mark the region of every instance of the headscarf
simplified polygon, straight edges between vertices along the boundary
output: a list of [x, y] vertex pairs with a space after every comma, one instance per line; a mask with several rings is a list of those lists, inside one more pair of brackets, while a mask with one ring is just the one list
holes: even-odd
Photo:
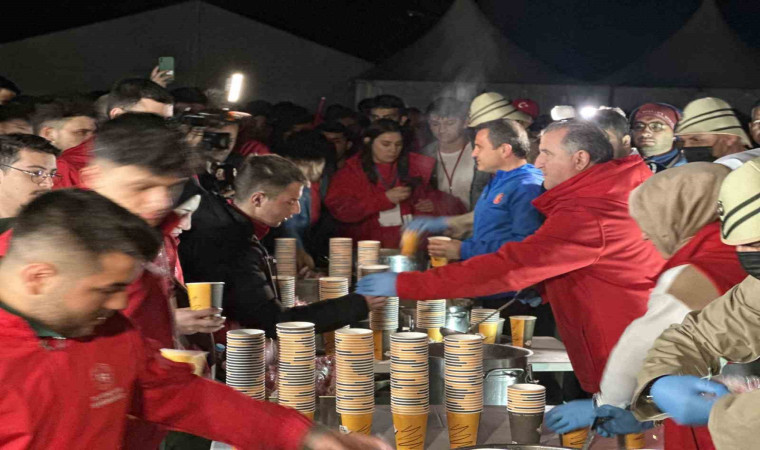
[[726, 176], [730, 173], [730, 169], [722, 165], [704, 162], [694, 162], [658, 173], [650, 178], [632, 192], [629, 199], [629, 212], [641, 229], [663, 255], [669, 258], [691, 239], [700, 229], [708, 224], [719, 219], [717, 204], [720, 187]]

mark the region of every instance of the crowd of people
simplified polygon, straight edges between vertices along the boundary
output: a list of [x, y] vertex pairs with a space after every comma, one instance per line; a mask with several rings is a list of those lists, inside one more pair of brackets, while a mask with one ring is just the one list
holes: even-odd
[[[533, 312], [545, 334], [560, 333], [582, 391], [547, 415], [546, 425], [560, 434], [597, 423], [598, 432], [607, 436], [644, 431], [665, 418], [666, 449], [749, 448], [755, 417], [752, 393], [735, 393], [709, 378], [720, 373], [719, 358], [745, 363], [758, 358], [760, 251], [760, 161], [752, 142], [760, 142], [760, 106], [749, 112], [751, 122], [721, 99], [706, 96], [679, 107], [652, 100], [627, 113], [611, 104], [582, 115], [561, 104], [551, 116], [530, 99], [513, 99], [488, 91], [472, 99], [438, 98], [419, 110], [388, 94], [360, 100], [355, 107], [334, 104], [315, 112], [291, 102], [253, 101], [237, 109], [212, 101], [200, 87], [168, 89], [166, 75], [155, 70], [151, 77], [119, 80], [110, 91], [70, 96], [28, 96], [12, 81], [0, 77], [0, 291], [2, 410], [9, 424], [0, 431], [0, 443], [7, 448], [105, 448], [156, 449], [172, 429], [244, 448], [387, 449], [380, 439], [325, 431], [295, 411], [248, 398], [160, 356], [159, 348], [202, 348], [217, 362], [216, 347], [230, 328], [259, 328], [275, 339], [277, 322], [312, 321], [318, 334], [360, 322], [392, 297], [414, 300], [475, 297], [485, 305], [500, 305], [522, 292], [512, 311]], [[383, 248], [398, 249], [403, 230], [453, 237], [429, 243], [425, 255], [448, 258], [449, 265], [421, 272], [382, 273], [363, 276], [352, 295], [284, 309], [275, 282], [274, 238], [295, 237], [299, 277], [314, 278], [328, 265], [330, 236], [380, 241]], [[185, 282], [225, 282], [223, 309], [190, 310]], [[52, 409], [68, 411], [66, 418], [50, 415]]]

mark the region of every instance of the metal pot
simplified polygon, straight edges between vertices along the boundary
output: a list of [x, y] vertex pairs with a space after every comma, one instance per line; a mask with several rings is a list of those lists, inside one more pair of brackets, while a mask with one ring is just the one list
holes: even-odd
[[423, 263], [413, 258], [402, 255], [391, 255], [389, 256], [381, 257], [381, 263], [390, 266], [390, 272], [399, 273], [403, 272], [418, 271], [424, 270], [424, 266]]
[[447, 301], [447, 306], [445, 328], [466, 333], [470, 325], [470, 312], [474, 302], [470, 299], [452, 299]]
[[[504, 345], [484, 344], [483, 348], [484, 354], [483, 362], [484, 370], [484, 405], [506, 406], [507, 400], [507, 386], [519, 383], [532, 382], [532, 376], [527, 359], [533, 352], [527, 349]], [[445, 366], [444, 359], [444, 343], [432, 343], [429, 347], [430, 399], [431, 404], [445, 404], [444, 383]]]

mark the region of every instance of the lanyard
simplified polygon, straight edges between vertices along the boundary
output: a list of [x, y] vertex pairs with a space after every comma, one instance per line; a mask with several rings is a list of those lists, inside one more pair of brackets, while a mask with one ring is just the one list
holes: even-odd
[[449, 194], [453, 194], [453, 178], [466, 148], [465, 145], [460, 152], [450, 176], [448, 172], [440, 151], [440, 146], [438, 149], [438, 154], [440, 163], [443, 170], [446, 178], [448, 182], [449, 190]]
[[392, 189], [395, 185], [397, 183], [398, 175], [396, 168], [396, 164], [395, 161], [391, 167], [391, 170], [394, 175], [392, 180], [390, 184], [386, 183], [384, 178], [375, 164], [374, 168], [376, 173], [381, 184], [382, 184], [386, 191]]

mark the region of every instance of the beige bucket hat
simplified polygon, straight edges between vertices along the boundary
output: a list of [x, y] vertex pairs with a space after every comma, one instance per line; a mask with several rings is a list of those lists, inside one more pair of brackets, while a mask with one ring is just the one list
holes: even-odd
[[532, 118], [527, 114], [521, 111], [514, 106], [511, 101], [500, 94], [495, 92], [487, 92], [475, 97], [471, 103], [469, 111], [468, 123], [468, 127], [476, 127], [484, 123], [491, 121], [505, 118], [527, 122], [532, 122]]
[[721, 187], [718, 199], [718, 210], [721, 221], [721, 238], [725, 244], [734, 246], [748, 244], [760, 241], [760, 158], [747, 162], [727, 176]]
[[751, 147], [751, 143], [748, 136], [730, 104], [721, 99], [712, 97], [707, 97], [692, 101], [684, 108], [682, 117], [675, 129], [675, 135], [687, 135], [707, 133], [712, 134], [724, 134], [738, 136], [747, 147]]

